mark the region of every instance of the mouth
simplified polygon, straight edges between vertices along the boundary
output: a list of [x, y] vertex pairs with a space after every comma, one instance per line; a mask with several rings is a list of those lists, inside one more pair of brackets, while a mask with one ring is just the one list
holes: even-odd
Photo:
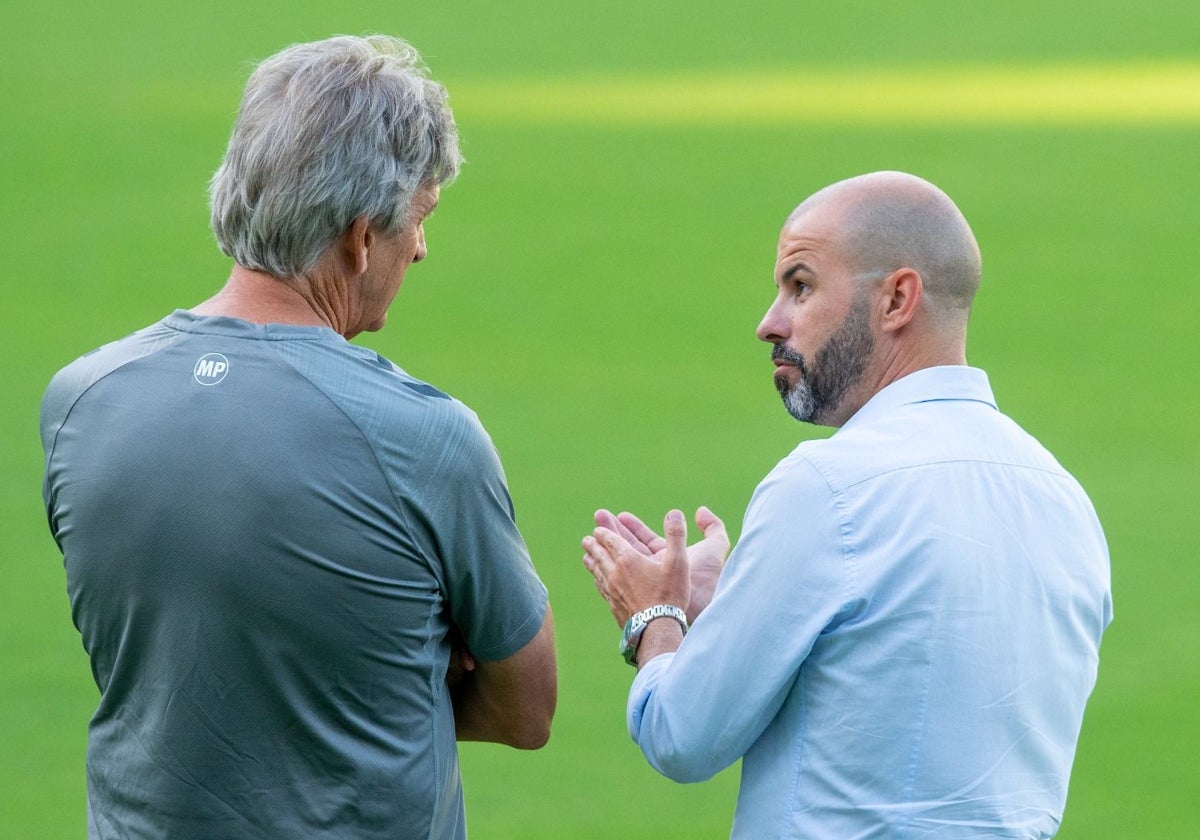
[[783, 367], [793, 367], [797, 368], [803, 372], [805, 369], [805, 364], [803, 356], [781, 345], [774, 345], [771, 355], [771, 360], [777, 370]]

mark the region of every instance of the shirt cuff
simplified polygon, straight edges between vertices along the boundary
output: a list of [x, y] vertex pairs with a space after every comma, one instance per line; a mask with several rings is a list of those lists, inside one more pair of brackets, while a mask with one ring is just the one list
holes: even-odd
[[657, 686], [662, 673], [666, 670], [675, 657], [675, 652], [658, 655], [641, 667], [631, 687], [627, 705], [627, 725], [630, 736], [639, 746], [644, 713]]

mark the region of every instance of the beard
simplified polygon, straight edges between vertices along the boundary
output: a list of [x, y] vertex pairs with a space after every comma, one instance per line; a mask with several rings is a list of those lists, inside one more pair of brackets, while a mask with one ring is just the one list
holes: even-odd
[[781, 344], [775, 344], [771, 359], [783, 361], [796, 366], [800, 373], [800, 381], [790, 385], [785, 377], [777, 374], [775, 383], [787, 410], [798, 421], [821, 425], [833, 416], [848, 390], [860, 381], [874, 346], [874, 339], [870, 329], [866, 296], [855, 300], [842, 323], [817, 352], [811, 366], [802, 355], [788, 349]]

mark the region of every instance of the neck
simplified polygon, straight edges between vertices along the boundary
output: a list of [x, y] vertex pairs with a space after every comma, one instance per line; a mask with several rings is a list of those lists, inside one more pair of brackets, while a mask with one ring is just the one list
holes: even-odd
[[902, 343], [894, 345], [869, 365], [855, 387], [851, 388], [839, 404], [836, 413], [825, 425], [840, 427], [876, 394], [898, 380], [916, 371], [932, 367], [951, 365], [967, 365], [965, 348], [961, 342], [949, 342], [942, 344], [930, 342], [920, 345]]
[[253, 323], [275, 323], [304, 326], [334, 326], [313, 298], [302, 291], [308, 284], [301, 280], [281, 279], [262, 272], [235, 265], [224, 287], [211, 298], [192, 308], [193, 312], [200, 315], [215, 315], [233, 317]]

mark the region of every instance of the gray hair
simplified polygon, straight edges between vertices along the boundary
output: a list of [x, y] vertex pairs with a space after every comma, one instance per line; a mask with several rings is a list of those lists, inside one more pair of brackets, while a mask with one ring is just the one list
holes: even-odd
[[211, 224], [221, 251], [243, 266], [282, 278], [302, 276], [311, 271], [326, 248], [361, 215], [389, 233], [402, 229], [409, 220], [413, 197], [421, 187], [444, 184], [456, 177], [461, 161], [456, 127], [444, 87], [431, 79], [416, 49], [401, 39], [373, 34], [367, 37], [337, 36], [321, 41], [291, 46], [260, 63], [249, 78], [225, 156], [209, 185]]

